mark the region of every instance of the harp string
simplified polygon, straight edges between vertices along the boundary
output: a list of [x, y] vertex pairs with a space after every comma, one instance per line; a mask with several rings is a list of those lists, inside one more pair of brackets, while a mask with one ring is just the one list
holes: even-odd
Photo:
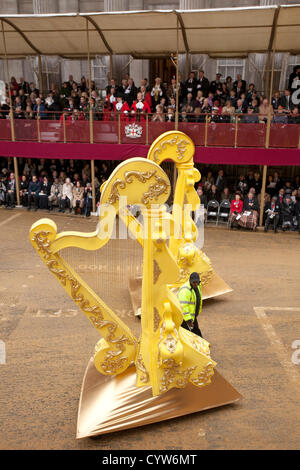
[[81, 248], [71, 247], [60, 250], [59, 254], [105, 303], [132, 329], [134, 334], [138, 336], [140, 331], [140, 323], [136, 318], [133, 311], [129, 290], [130, 280], [141, 276], [142, 270], [142, 259], [143, 257], [142, 248], [139, 243], [128, 235], [126, 225], [117, 217], [116, 230], [116, 238], [110, 240], [102, 249], [91, 251], [87, 251]]

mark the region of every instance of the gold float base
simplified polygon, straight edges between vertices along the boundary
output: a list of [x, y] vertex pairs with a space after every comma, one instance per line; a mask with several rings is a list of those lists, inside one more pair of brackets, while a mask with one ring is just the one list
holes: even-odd
[[183, 390], [174, 388], [159, 396], [153, 398], [150, 386], [140, 388], [136, 387], [136, 370], [133, 364], [125, 372], [117, 376], [104, 376], [97, 371], [91, 358], [88, 364], [82, 384], [77, 423], [77, 439], [104, 434], [163, 421], [189, 414], [233, 403], [243, 398], [233, 386], [222, 377], [216, 369], [210, 385], [200, 388], [196, 387], [189, 383]]

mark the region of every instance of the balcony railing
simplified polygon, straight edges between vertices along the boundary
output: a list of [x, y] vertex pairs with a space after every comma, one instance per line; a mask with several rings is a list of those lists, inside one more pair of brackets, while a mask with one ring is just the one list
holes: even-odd
[[[30, 113], [30, 118], [19, 118], [15, 115], [12, 120], [9, 114], [2, 112], [0, 122], [0, 141], [23, 141], [55, 143], [94, 143], [117, 144], [131, 143], [149, 145], [163, 132], [175, 129], [175, 119], [169, 122], [152, 121], [153, 115], [143, 115], [135, 117], [111, 113], [93, 113], [91, 121], [89, 119], [89, 113], [81, 113], [78, 118], [71, 113], [49, 112], [42, 111], [41, 116], [37, 113]], [[300, 148], [300, 115], [290, 115], [278, 114], [271, 117], [265, 116], [262, 122], [262, 115], [252, 114], [238, 114], [231, 116], [204, 114], [196, 115], [179, 115], [178, 130], [182, 131], [192, 138], [196, 146], [206, 147], [291, 148]], [[135, 128], [129, 126], [136, 124]]]

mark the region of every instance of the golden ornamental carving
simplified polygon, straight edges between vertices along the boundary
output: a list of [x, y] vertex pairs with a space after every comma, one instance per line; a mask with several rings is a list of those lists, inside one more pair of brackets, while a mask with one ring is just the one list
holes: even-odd
[[154, 307], [154, 332], [156, 332], [158, 328], [161, 321], [161, 318], [158, 311], [156, 307]]
[[178, 341], [175, 337], [170, 334], [165, 338], [166, 339], [162, 342], [164, 343], [167, 349], [171, 354], [175, 352], [176, 350], [177, 345]]
[[126, 183], [131, 184], [133, 181], [133, 176], [138, 179], [138, 181], [144, 183], [156, 174], [156, 170], [152, 170], [152, 171], [143, 172], [135, 171], [129, 171], [124, 173], [124, 180], [120, 179], [117, 179], [113, 184], [111, 189], [111, 193], [109, 197], [108, 201], [110, 204], [114, 204], [119, 198], [120, 196], [117, 188], [124, 189], [126, 188]]
[[214, 273], [213, 269], [209, 269], [208, 271], [200, 274], [201, 282], [202, 285], [205, 286], [210, 282], [214, 274]]
[[149, 374], [145, 367], [141, 354], [138, 354], [136, 362], [136, 365], [137, 369], [141, 374], [139, 377], [140, 381], [143, 383], [148, 383], [149, 381]]
[[157, 200], [158, 196], [162, 195], [163, 194], [168, 194], [168, 189], [169, 191], [170, 186], [169, 182], [159, 176], [155, 176], [156, 181], [157, 182], [151, 185], [150, 185], [148, 189], [143, 195], [142, 201], [144, 204], [148, 204], [152, 199]]
[[183, 159], [184, 155], [186, 151], [186, 146], [191, 144], [186, 140], [181, 138], [178, 135], [172, 138], [172, 139], [161, 142], [160, 145], [153, 150], [153, 158], [155, 162], [159, 162], [159, 157], [157, 156], [161, 154], [163, 150], [166, 150], [167, 146], [168, 145], [172, 146], [176, 145], [177, 149], [176, 150], [177, 157], [179, 160]]
[[159, 265], [155, 259], [154, 258], [153, 267], [153, 281], [155, 285], [161, 273], [162, 272], [159, 266]]
[[193, 366], [183, 370], [180, 369], [180, 365], [176, 363], [174, 359], [170, 358], [163, 361], [164, 373], [162, 379], [161, 378], [160, 392], [163, 393], [169, 390], [173, 386], [180, 388], [184, 388], [187, 384], [190, 379], [192, 374], [195, 370], [197, 366]]
[[193, 378], [191, 381], [193, 384], [199, 387], [201, 386], [205, 386], [211, 383], [211, 378], [214, 374], [214, 365], [212, 362], [208, 362], [208, 363], [204, 368], [198, 375], [197, 378]]

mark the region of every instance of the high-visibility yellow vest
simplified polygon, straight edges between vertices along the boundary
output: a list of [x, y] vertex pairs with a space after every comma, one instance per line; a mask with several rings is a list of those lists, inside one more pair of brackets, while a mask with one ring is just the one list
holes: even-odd
[[[185, 322], [186, 321], [190, 320], [195, 321], [196, 298], [196, 295], [193, 288], [191, 286], [188, 280], [179, 290], [177, 294], [180, 303]], [[198, 288], [200, 295], [200, 300], [199, 315], [202, 309], [202, 304], [201, 283]]]

